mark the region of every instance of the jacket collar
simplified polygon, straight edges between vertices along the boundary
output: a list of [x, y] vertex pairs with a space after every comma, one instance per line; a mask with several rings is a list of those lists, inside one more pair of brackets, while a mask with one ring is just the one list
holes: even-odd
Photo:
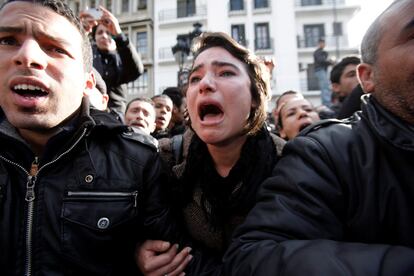
[[[127, 127], [123, 125], [111, 115], [108, 113], [91, 108], [87, 97], [84, 97], [81, 104], [80, 109], [79, 115], [75, 118], [69, 121], [65, 124], [60, 127], [59, 133], [63, 131], [68, 131], [76, 133], [75, 136], [85, 128], [86, 128], [90, 131], [93, 129], [101, 130], [105, 129], [107, 131], [109, 130], [126, 131]], [[7, 119], [3, 111], [0, 107], [0, 134], [21, 142], [30, 148], [28, 144], [20, 135], [16, 129]]]
[[414, 127], [397, 117], [380, 105], [376, 99], [370, 95], [367, 95], [362, 98], [363, 103], [362, 108], [363, 112], [374, 131], [383, 139], [397, 147], [406, 150], [414, 151]]

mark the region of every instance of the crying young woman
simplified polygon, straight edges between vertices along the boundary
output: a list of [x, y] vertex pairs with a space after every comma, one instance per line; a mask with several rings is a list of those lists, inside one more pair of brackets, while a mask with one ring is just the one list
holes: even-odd
[[137, 262], [144, 275], [184, 275], [202, 275], [203, 273], [220, 270], [219, 261], [230, 243], [232, 234], [237, 226], [241, 224], [255, 203], [256, 193], [262, 181], [269, 176], [280, 156], [284, 141], [268, 131], [265, 124], [267, 103], [270, 90], [269, 81], [270, 75], [262, 60], [224, 33], [202, 33], [193, 46], [194, 60], [190, 71], [186, 93], [190, 128], [181, 136], [160, 141], [160, 152], [170, 170], [172, 181], [171, 203], [196, 247], [219, 260], [214, 264], [197, 260], [196, 249], [191, 254], [189, 247], [179, 250], [177, 245], [161, 241], [146, 241], [137, 249]]

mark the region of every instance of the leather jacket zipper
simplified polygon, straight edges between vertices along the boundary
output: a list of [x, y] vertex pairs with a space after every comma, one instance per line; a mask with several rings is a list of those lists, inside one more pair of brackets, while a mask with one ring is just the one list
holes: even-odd
[[28, 209], [26, 221], [27, 221], [26, 234], [26, 256], [25, 271], [25, 275], [28, 276], [32, 275], [32, 237], [33, 223], [34, 209], [35, 191], [35, 187], [36, 181], [40, 172], [46, 167], [53, 164], [59, 160], [64, 156], [70, 152], [81, 140], [85, 135], [87, 131], [85, 127], [82, 133], [77, 140], [73, 143], [71, 147], [62, 153], [53, 160], [45, 164], [39, 168], [38, 164], [38, 160], [37, 156], [32, 163], [31, 168], [29, 172], [21, 165], [6, 158], [0, 155], [0, 159], [20, 169], [27, 175], [26, 190], [25, 200], [28, 204]]
[[26, 237], [26, 275], [31, 275], [32, 251], [32, 236], [33, 222], [34, 204], [35, 194], [34, 189], [37, 178], [37, 175], [39, 171], [38, 162], [38, 157], [35, 157], [35, 159], [32, 163], [31, 167], [30, 172], [27, 178], [26, 190], [26, 194], [25, 199], [28, 204], [27, 220]]
[[138, 207], [137, 206], [138, 191], [128, 192], [103, 192], [83, 191], [76, 192], [72, 191], [68, 191], [67, 194], [68, 197], [74, 197], [79, 198], [77, 197], [85, 198], [98, 197], [119, 198], [132, 197], [134, 200], [134, 207]]

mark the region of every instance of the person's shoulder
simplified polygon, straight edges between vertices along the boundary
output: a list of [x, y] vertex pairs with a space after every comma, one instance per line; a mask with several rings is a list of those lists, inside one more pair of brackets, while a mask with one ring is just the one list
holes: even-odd
[[277, 135], [269, 131], [269, 134], [275, 146], [277, 155], [280, 156], [282, 155], [283, 147], [285, 146], [286, 142], [286, 141]]
[[145, 146], [146, 147], [154, 151], [158, 151], [159, 147], [157, 139], [151, 136], [144, 133], [138, 129], [130, 128], [128, 128], [126, 132], [125, 130], [121, 135], [122, 138]]
[[336, 132], [343, 133], [347, 131], [352, 130], [354, 124], [355, 124], [360, 121], [361, 117], [357, 114], [355, 114], [355, 115], [345, 119], [327, 119], [321, 120], [309, 126], [302, 130], [298, 136], [308, 136], [314, 134], [318, 135], [319, 133], [323, 134], [327, 132], [331, 133], [332, 132]]
[[328, 119], [322, 120], [311, 125], [302, 130], [292, 141], [301, 146], [302, 147], [306, 144], [312, 144], [322, 146], [326, 148], [335, 147], [341, 147], [354, 142], [356, 136], [360, 135], [358, 130], [361, 118], [357, 112], [355, 115], [346, 119], [338, 120], [340, 119]]

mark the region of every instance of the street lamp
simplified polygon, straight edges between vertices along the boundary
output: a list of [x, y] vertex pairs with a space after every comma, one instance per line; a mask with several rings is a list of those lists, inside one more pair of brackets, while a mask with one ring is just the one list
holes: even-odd
[[187, 60], [190, 50], [190, 46], [187, 40], [188, 40], [188, 35], [184, 34], [180, 34], [182, 35], [177, 35], [177, 44], [172, 47], [172, 51], [176, 62], [178, 63], [180, 71], [182, 70], [184, 65]]
[[202, 32], [201, 30], [202, 24], [197, 22], [193, 24], [194, 30], [186, 34], [181, 34], [177, 35], [177, 42], [172, 48], [172, 52], [174, 56], [175, 60], [179, 64], [178, 78], [177, 76], [178, 82], [178, 87], [182, 87], [187, 83], [188, 71], [184, 67], [185, 64], [190, 53], [190, 49], [193, 39], [199, 36]]

